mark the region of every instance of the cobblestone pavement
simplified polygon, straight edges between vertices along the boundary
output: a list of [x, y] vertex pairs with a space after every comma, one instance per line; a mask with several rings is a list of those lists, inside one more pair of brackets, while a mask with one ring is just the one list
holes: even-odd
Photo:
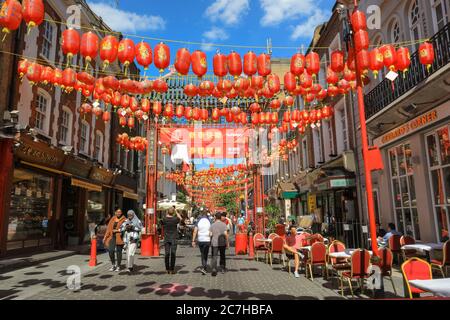
[[[125, 272], [109, 272], [110, 265], [106, 254], [98, 255], [99, 265], [93, 268], [88, 267], [89, 256], [77, 255], [36, 266], [18, 270], [0, 275], [0, 299], [49, 299], [66, 300], [127, 299], [131, 300], [140, 299], [230, 299], [234, 300], [299, 299], [343, 299], [337, 289], [338, 283], [336, 279], [328, 281], [322, 279], [319, 269], [313, 282], [303, 274], [297, 279], [281, 268], [280, 264], [274, 263], [273, 267], [263, 262], [251, 261], [245, 256], [234, 256], [232, 251], [228, 252], [227, 261], [228, 272], [224, 274], [219, 273], [216, 278], [209, 275], [202, 275], [198, 269], [200, 258], [198, 250], [187, 246], [178, 246], [177, 275], [166, 275], [163, 256], [149, 258], [136, 255], [136, 271], [130, 275]], [[69, 290], [66, 285], [69, 275], [66, 268], [72, 265], [81, 265], [81, 289], [77, 291]], [[399, 294], [403, 295], [402, 281], [400, 273], [394, 273], [394, 280]], [[392, 291], [392, 284], [385, 279], [386, 291]], [[350, 292], [346, 289], [344, 298], [351, 298]], [[388, 292], [386, 297], [395, 297], [392, 293]], [[368, 298], [365, 294], [357, 298]]]

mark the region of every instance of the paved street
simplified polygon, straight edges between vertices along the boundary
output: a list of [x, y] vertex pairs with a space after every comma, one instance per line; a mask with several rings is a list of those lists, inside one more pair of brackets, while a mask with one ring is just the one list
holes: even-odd
[[[177, 275], [166, 275], [163, 257], [151, 258], [137, 256], [135, 274], [129, 275], [125, 272], [116, 273], [108, 271], [110, 267], [106, 254], [99, 255], [99, 266], [92, 268], [88, 267], [89, 255], [77, 255], [6, 273], [0, 275], [0, 299], [62, 299], [66, 300], [79, 299], [83, 300], [110, 299], [229, 299], [238, 300], [293, 299], [342, 299], [338, 291], [336, 278], [333, 282], [323, 280], [318, 273], [314, 281], [305, 278], [303, 273], [298, 280], [280, 268], [280, 264], [274, 264], [273, 269], [263, 262], [249, 261], [246, 256], [235, 256], [230, 254], [227, 261], [229, 271], [224, 275], [219, 273], [217, 277], [213, 277], [209, 274], [205, 276], [198, 271], [200, 257], [198, 250], [187, 246], [178, 246]], [[66, 269], [74, 264], [81, 267], [81, 290], [75, 292], [67, 288], [66, 283], [69, 276]], [[399, 294], [403, 293], [400, 274], [396, 273], [394, 277]], [[385, 281], [386, 291], [392, 291], [391, 282]], [[346, 290], [347, 298], [351, 298], [350, 291]], [[387, 297], [394, 297], [393, 294], [387, 293]], [[359, 298], [369, 298], [364, 295]]]

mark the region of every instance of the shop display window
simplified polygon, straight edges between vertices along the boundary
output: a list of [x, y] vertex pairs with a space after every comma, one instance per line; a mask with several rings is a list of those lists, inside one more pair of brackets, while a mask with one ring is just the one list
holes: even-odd
[[395, 220], [398, 230], [404, 234], [409, 235], [419, 240], [420, 238], [420, 232], [418, 224], [417, 201], [413, 168], [412, 159], [412, 154], [411, 145], [408, 143], [404, 143], [389, 150], [391, 179], [393, 202], [395, 210]]
[[447, 124], [446, 126], [438, 129], [426, 136], [425, 140], [427, 145], [428, 157], [428, 163], [434, 211], [435, 218], [436, 234], [439, 241], [444, 242], [449, 239], [448, 228], [450, 221], [450, 147], [449, 128]]
[[52, 217], [53, 185], [53, 178], [30, 170], [19, 168], [14, 169], [13, 185], [11, 191], [11, 199], [9, 217], [8, 233], [7, 238], [8, 242], [45, 239], [50, 238], [50, 222]]

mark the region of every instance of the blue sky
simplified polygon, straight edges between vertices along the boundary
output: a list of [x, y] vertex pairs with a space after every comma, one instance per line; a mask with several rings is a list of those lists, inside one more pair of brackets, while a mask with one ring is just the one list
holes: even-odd
[[[206, 51], [210, 59], [217, 49], [226, 54], [233, 50], [245, 55], [249, 48], [224, 47], [219, 48], [207, 44], [211, 43], [265, 47], [267, 38], [271, 38], [273, 47], [292, 47], [299, 48], [303, 45], [306, 49], [309, 45], [315, 26], [326, 21], [331, 14], [331, 9], [336, 0], [159, 0], [119, 0], [119, 7], [115, 7], [115, 0], [87, 0], [93, 9], [97, 13], [114, 29], [127, 34], [137, 34], [141, 36], [202, 43], [189, 45], [167, 42], [171, 49], [171, 55], [173, 61], [177, 50], [181, 47], [187, 47], [191, 52], [198, 49]], [[273, 51], [273, 57], [289, 57], [297, 51], [293, 49], [275, 49]], [[264, 48], [254, 48], [257, 54], [263, 52]], [[147, 41], [154, 47], [158, 41]], [[211, 61], [209, 61], [208, 72], [212, 70]]]

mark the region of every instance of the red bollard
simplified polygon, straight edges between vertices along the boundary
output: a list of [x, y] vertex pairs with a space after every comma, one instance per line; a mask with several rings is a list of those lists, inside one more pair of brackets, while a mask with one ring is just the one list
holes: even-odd
[[141, 241], [141, 256], [143, 256], [148, 257], [153, 256], [154, 250], [153, 240], [153, 236], [149, 234], [142, 234]]
[[249, 259], [253, 260], [254, 258], [254, 246], [253, 235], [251, 232], [249, 235]]
[[90, 257], [89, 266], [91, 267], [95, 267], [97, 264], [97, 241], [96, 237], [93, 237], [91, 240], [91, 246]]

